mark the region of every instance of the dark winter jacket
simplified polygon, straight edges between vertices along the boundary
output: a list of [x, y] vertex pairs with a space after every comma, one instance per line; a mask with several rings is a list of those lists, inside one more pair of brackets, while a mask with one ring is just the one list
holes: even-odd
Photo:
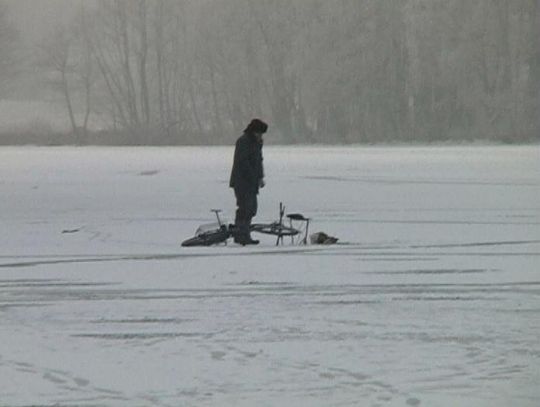
[[254, 134], [250, 132], [245, 132], [236, 142], [233, 165], [230, 178], [230, 187], [241, 193], [246, 193], [251, 192], [258, 193], [260, 181], [264, 176], [263, 167], [262, 144], [257, 139]]

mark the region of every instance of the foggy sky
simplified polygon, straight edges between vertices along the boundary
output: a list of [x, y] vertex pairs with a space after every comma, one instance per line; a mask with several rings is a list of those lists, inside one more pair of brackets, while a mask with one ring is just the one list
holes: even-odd
[[[117, 56], [109, 54], [123, 44], [108, 44], [105, 35], [112, 27], [105, 10], [116, 3], [96, 0], [0, 0], [19, 36], [16, 53], [10, 53], [17, 74], [4, 75], [0, 96], [0, 132], [46, 132], [77, 133], [88, 109], [88, 131], [104, 130], [134, 134], [133, 139], [116, 140], [122, 143], [229, 143], [249, 118], [259, 115], [270, 122], [279, 142], [349, 142], [461, 140], [490, 139], [509, 141], [538, 140], [540, 124], [535, 116], [540, 108], [536, 89], [540, 88], [539, 10], [526, 0], [462, 1], [405, 0], [401, 2], [369, 0], [341, 0], [330, 3], [320, 0], [277, 1], [273, 0], [235, 0], [163, 1], [147, 0], [147, 27], [142, 32], [136, 2], [119, 2], [131, 8], [127, 17], [131, 71], [123, 74]], [[82, 83], [84, 42], [76, 37], [83, 8], [92, 33], [91, 78], [91, 106], [86, 106]], [[60, 81], [61, 72], [53, 65], [62, 50], [57, 37], [62, 26], [69, 43], [65, 83]], [[155, 20], [161, 3], [165, 8], [163, 49], [158, 51]], [[133, 117], [121, 118], [130, 108], [136, 109]], [[110, 89], [110, 81], [117, 83], [118, 89]], [[121, 87], [126, 80], [134, 89]], [[129, 90], [131, 99], [121, 100]], [[142, 38], [149, 42], [143, 49]], [[145, 134], [135, 135], [143, 127]], [[81, 139], [76, 142], [96, 142]]]

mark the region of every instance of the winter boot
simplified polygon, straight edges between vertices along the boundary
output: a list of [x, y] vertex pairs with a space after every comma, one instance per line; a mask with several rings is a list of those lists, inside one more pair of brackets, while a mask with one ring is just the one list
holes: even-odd
[[234, 240], [235, 243], [243, 245], [243, 246], [248, 245], [254, 245], [259, 244], [259, 241], [251, 238], [249, 228], [249, 223], [244, 220], [240, 220], [242, 221], [237, 221], [235, 225]]
[[245, 244], [250, 245], [257, 245], [261, 242], [259, 240], [253, 239], [248, 234], [247, 239]]
[[250, 234], [251, 219], [248, 219], [246, 222], [245, 228], [246, 232], [246, 239], [247, 243], [246, 244], [252, 245], [256, 245], [260, 243], [260, 241], [252, 238]]
[[249, 232], [246, 226], [246, 222], [243, 220], [237, 219], [235, 223], [235, 229], [233, 233], [234, 242], [238, 244], [245, 245], [249, 244], [248, 243], [248, 232]]

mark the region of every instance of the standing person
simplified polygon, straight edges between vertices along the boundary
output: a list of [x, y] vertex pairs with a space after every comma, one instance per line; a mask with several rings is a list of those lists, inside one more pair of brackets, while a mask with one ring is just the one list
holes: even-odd
[[263, 155], [262, 157], [263, 140], [262, 136], [268, 130], [268, 125], [264, 122], [258, 119], [253, 119], [236, 142], [233, 165], [230, 180], [230, 187], [234, 189], [237, 206], [235, 222], [234, 242], [243, 245], [258, 244], [259, 240], [253, 240], [250, 235], [250, 227], [252, 218], [257, 214], [257, 196], [260, 188], [264, 187]]

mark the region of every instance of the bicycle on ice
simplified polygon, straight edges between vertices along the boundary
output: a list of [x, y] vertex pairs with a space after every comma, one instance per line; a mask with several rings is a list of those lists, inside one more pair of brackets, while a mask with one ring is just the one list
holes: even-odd
[[[291, 244], [297, 244], [306, 245], [307, 241], [310, 219], [305, 217], [299, 213], [294, 213], [285, 215], [285, 206], [280, 202], [279, 215], [279, 220], [268, 223], [255, 223], [250, 225], [250, 231], [270, 235], [276, 236], [276, 246], [284, 243], [285, 236], [291, 239]], [[209, 246], [220, 244], [227, 244], [227, 240], [235, 235], [235, 224], [224, 224], [220, 217], [221, 209], [213, 209], [210, 211], [215, 213], [217, 220], [217, 224], [203, 225], [198, 228], [194, 236], [182, 242], [182, 247]], [[289, 220], [289, 225], [284, 224], [284, 216]]]

